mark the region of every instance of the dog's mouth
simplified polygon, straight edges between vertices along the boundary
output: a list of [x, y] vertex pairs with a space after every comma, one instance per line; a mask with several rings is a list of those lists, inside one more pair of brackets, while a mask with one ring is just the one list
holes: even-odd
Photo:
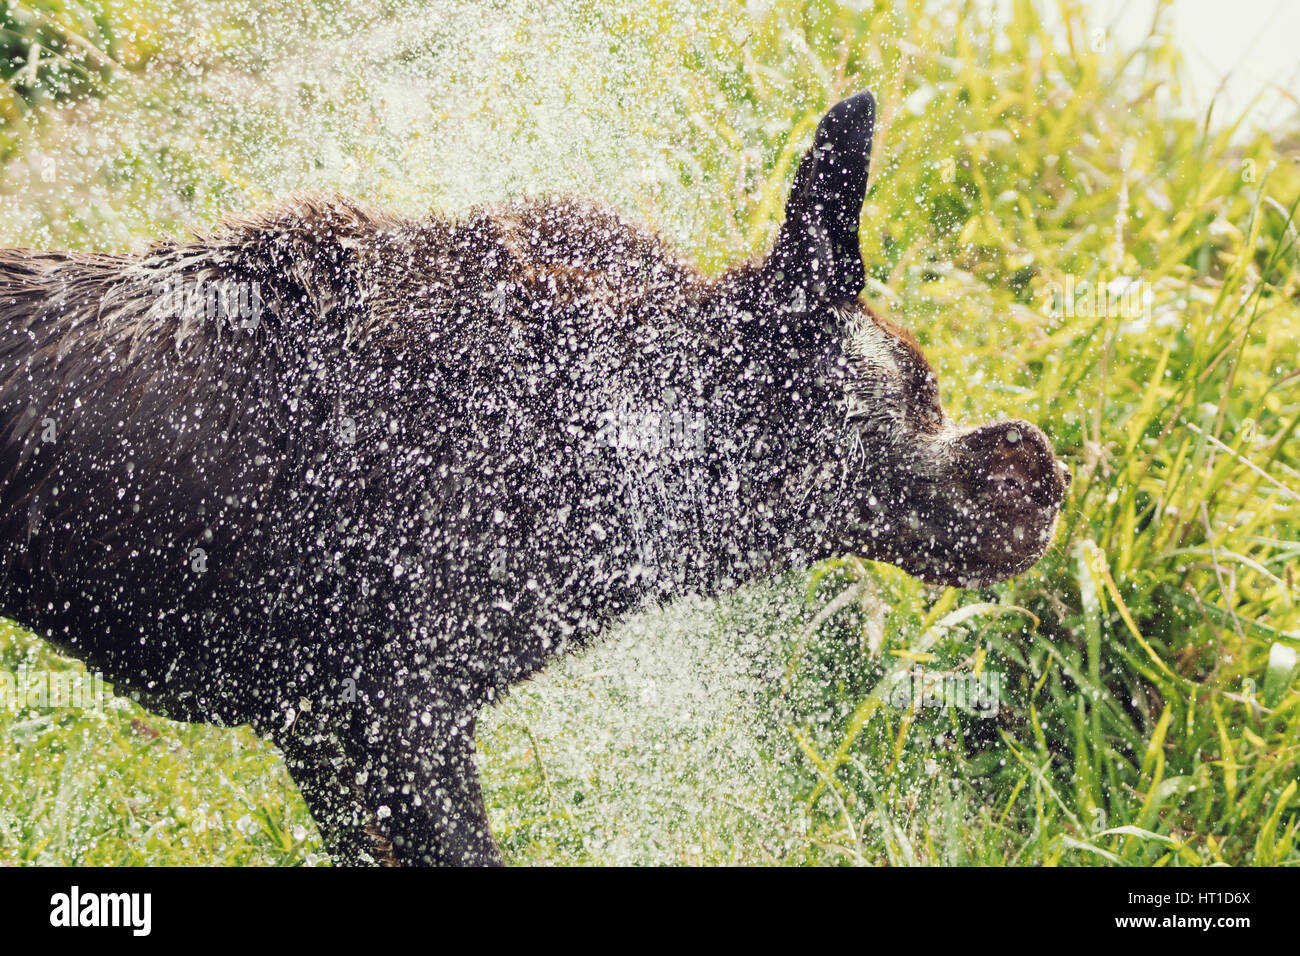
[[[981, 587], [1009, 579], [1031, 568], [1051, 545], [1059, 516], [1060, 500], [1040, 504], [1018, 476], [993, 474], [979, 496], [964, 503], [948, 501], [927, 517], [919, 510], [922, 520], [899, 538], [881, 533], [874, 542], [892, 538], [879, 558], [894, 564], [926, 583], [944, 586]], [[904, 530], [895, 526], [888, 529], [895, 533]]]
[[996, 532], [987, 536], [978, 549], [979, 564], [983, 566], [975, 571], [975, 576], [984, 584], [1002, 581], [1028, 570], [1039, 560], [1049, 547], [1054, 536], [1059, 514], [1058, 505], [1019, 507], [1000, 522]]

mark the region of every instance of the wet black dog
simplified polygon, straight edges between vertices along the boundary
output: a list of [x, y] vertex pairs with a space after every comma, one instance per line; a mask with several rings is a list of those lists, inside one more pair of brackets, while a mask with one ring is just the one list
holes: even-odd
[[845, 551], [894, 562], [927, 581], [969, 585], [1009, 577], [1032, 564], [1048, 544], [1068, 477], [1039, 429], [1023, 421], [957, 429], [941, 410], [934, 376], [913, 340], [858, 302], [864, 281], [857, 231], [866, 185], [875, 102], [864, 92], [831, 109], [801, 163], [772, 255], [709, 280], [650, 234], [582, 201], [521, 202], [474, 211], [458, 221], [399, 219], [340, 200], [292, 202], [194, 241], [164, 244], [139, 257], [3, 250], [0, 259], [0, 607], [152, 709], [179, 720], [249, 724], [278, 741], [333, 854], [344, 862], [487, 863], [499, 861], [472, 765], [475, 713], [486, 702], [649, 598], [718, 589]]

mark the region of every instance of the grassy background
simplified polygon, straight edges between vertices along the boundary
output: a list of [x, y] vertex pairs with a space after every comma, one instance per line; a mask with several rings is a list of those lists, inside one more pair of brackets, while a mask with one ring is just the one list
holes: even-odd
[[[8, 2], [0, 15], [0, 243], [125, 250], [301, 188], [336, 189], [416, 213], [531, 191], [593, 192], [658, 227], [712, 269], [769, 243], [794, 163], [825, 106], [856, 88], [874, 88], [881, 106], [862, 235], [872, 303], [916, 332], [939, 369], [945, 404], [959, 421], [1016, 415], [1041, 423], [1077, 476], [1052, 551], [1027, 575], [983, 592], [928, 588], [891, 568], [846, 557], [713, 603], [692, 599], [636, 617], [588, 653], [565, 660], [482, 717], [480, 748], [493, 825], [511, 862], [1278, 864], [1300, 863], [1297, 556], [1300, 552], [1298, 129], [1251, 133], [1178, 115], [1181, 63], [1159, 20], [1140, 49], [1119, 48], [1077, 3], [1011, 3], [999, 23], [971, 2], [557, 3], [509, 9], [406, 2], [250, 6], [165, 0], [131, 3]], [[244, 731], [178, 726], [116, 701], [102, 713], [0, 707], [0, 863], [322, 863], [316, 831], [272, 747]], [[931, 672], [1003, 675], [998, 716], [893, 706], [885, 693], [895, 675], [920, 666]], [[1149, 306], [1136, 315], [1064, 315], [1050, 293], [1076, 282], [1141, 281]], [[17, 628], [0, 629], [0, 670], [77, 668]]]

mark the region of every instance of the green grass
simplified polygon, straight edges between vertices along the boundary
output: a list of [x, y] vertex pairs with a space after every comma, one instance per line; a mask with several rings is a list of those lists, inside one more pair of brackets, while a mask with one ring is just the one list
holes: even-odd
[[[858, 87], [876, 90], [881, 108], [862, 240], [874, 305], [916, 331], [939, 370], [945, 404], [962, 421], [1014, 414], [1040, 423], [1076, 474], [1054, 547], [1020, 579], [980, 592], [930, 589], [891, 568], [847, 558], [722, 599], [653, 610], [515, 693], [481, 720], [480, 751], [493, 824], [510, 861], [683, 863], [1300, 864], [1300, 694], [1294, 662], [1300, 639], [1295, 570], [1300, 552], [1299, 130], [1250, 135], [1176, 115], [1181, 60], [1167, 41], [1129, 50], [1098, 43], [1077, 4], [1060, 4], [1069, 31], [1052, 35], [1024, 1], [1001, 29], [954, 26], [973, 6], [896, 0], [864, 13], [829, 3], [778, 3], [758, 19], [729, 4], [568, 5], [546, 18], [496, 13], [490, 40], [469, 47], [413, 16], [402, 36], [376, 33], [384, 15], [326, 3], [269, 13], [259, 33], [290, 24], [309, 50], [364, 37], [355, 67], [309, 68], [292, 92], [263, 83], [287, 54], [252, 43], [238, 13], [179, 3], [132, 5], [139, 50], [102, 80], [39, 102], [11, 84], [0, 128], [5, 160], [0, 242], [125, 248], [305, 185], [343, 190], [412, 211], [545, 189], [593, 191], [661, 228], [710, 269], [763, 248], [773, 233], [793, 163], [826, 105]], [[247, 732], [172, 725], [120, 702], [98, 714], [38, 707], [0, 712], [0, 863], [296, 863], [320, 860], [318, 837], [272, 748]], [[898, 707], [887, 694], [894, 674], [922, 666], [929, 672], [1002, 675], [998, 716]], [[1127, 315], [1061, 315], [1052, 300], [1071, 281], [1141, 280], [1149, 307]], [[18, 630], [0, 631], [0, 669], [73, 667]], [[440, 92], [385, 99], [384, 82], [431, 63], [444, 63]], [[87, 154], [87, 120], [133, 135], [122, 150]], [[47, 182], [31, 171], [44, 156], [68, 174]]]

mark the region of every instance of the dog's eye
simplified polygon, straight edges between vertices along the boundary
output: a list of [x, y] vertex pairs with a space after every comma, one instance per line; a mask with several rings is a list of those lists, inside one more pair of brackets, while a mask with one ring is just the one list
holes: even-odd
[[927, 407], [923, 406], [919, 413], [922, 420], [925, 424], [937, 430], [942, 428], [944, 421], [944, 416], [942, 410], [937, 407]]

